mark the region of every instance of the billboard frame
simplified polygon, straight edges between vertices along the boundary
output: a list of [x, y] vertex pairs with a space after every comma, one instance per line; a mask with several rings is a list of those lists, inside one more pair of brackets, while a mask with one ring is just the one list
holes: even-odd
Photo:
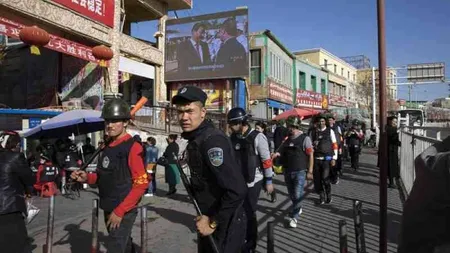
[[207, 75], [207, 74], [203, 77], [193, 77], [181, 78], [173, 79], [167, 78], [167, 57], [168, 51], [166, 47], [164, 51], [164, 78], [167, 83], [179, 82], [188, 81], [200, 81], [213, 80], [226, 79], [230, 80], [239, 79], [245, 79], [249, 77], [251, 68], [250, 65], [250, 53], [249, 18], [249, 12], [247, 8], [236, 8], [238, 9], [221, 12], [212, 13], [195, 16], [180, 18], [171, 18], [166, 21], [164, 34], [165, 32], [164, 48], [167, 44], [168, 39], [167, 32], [171, 26], [205, 21], [215, 19], [228, 18], [232, 17], [245, 16], [247, 17], [247, 21], [244, 28], [247, 32], [245, 33], [246, 41], [246, 49], [247, 73], [244, 75], [228, 75], [213, 77]]

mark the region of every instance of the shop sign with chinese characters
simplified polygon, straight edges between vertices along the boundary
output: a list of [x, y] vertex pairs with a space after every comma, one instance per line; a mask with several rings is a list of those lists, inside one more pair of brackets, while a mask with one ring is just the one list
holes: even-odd
[[[99, 61], [92, 54], [92, 49], [83, 45], [74, 42], [54, 35], [50, 34], [50, 41], [45, 47], [52, 50], [69, 55], [88, 61], [99, 63]], [[16, 22], [0, 17], [0, 34], [19, 39], [19, 35], [20, 31], [24, 26]]]
[[293, 93], [291, 89], [287, 87], [278, 84], [271, 80], [268, 80], [269, 94], [269, 98], [275, 100], [291, 105], [292, 103]]
[[347, 102], [345, 98], [346, 97], [336, 95], [334, 94], [329, 94], [329, 101], [330, 105], [336, 106], [345, 107], [347, 106]]
[[320, 109], [322, 108], [323, 96], [322, 94], [310, 91], [298, 89], [297, 91], [296, 98], [296, 106], [300, 107], [315, 108]]
[[114, 10], [115, 0], [52, 0], [55, 2], [60, 4], [81, 14], [87, 17], [104, 24], [110, 27], [114, 27]]

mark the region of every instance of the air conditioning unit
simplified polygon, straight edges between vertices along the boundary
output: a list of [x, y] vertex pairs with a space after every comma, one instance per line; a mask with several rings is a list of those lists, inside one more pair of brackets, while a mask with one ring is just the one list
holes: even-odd
[[62, 102], [62, 106], [64, 110], [69, 110], [82, 109], [82, 100], [80, 99], [69, 99], [71, 100]]

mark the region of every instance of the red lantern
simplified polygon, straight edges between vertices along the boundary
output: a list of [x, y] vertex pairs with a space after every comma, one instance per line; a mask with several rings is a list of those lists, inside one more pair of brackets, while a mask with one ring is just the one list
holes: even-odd
[[40, 55], [40, 52], [38, 46], [45, 46], [49, 43], [50, 39], [50, 35], [44, 30], [36, 26], [30, 26], [22, 28], [19, 34], [19, 38], [25, 43], [31, 46], [31, 53], [33, 54]]
[[105, 67], [106, 67], [106, 61], [108, 61], [112, 59], [114, 55], [112, 50], [108, 47], [103, 45], [100, 45], [93, 48], [92, 51], [93, 56], [97, 59], [100, 60], [100, 66]]

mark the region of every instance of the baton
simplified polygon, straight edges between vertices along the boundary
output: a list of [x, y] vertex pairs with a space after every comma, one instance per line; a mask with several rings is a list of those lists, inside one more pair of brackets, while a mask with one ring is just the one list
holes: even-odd
[[[178, 159], [177, 155], [174, 153], [172, 153], [174, 157], [177, 162], [177, 167], [179, 171], [181, 179], [192, 202], [196, 210], [198, 216], [202, 216], [202, 213], [199, 206], [197, 201], [193, 194], [193, 189], [183, 169], [189, 169], [189, 165], [183, 160]], [[214, 239], [211, 235], [207, 235], [214, 253], [220, 253], [220, 252]]]

